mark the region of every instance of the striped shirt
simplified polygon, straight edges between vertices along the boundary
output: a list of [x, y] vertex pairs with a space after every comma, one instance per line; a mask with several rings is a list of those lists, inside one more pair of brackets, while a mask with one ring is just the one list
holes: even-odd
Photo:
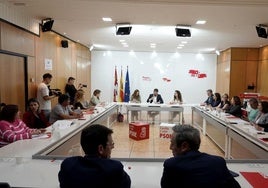
[[28, 128], [24, 122], [21, 120], [19, 119], [12, 122], [13, 123], [3, 120], [0, 121], [0, 147], [16, 141], [19, 140], [27, 139], [31, 139], [32, 137], [31, 132], [32, 134], [33, 129]]

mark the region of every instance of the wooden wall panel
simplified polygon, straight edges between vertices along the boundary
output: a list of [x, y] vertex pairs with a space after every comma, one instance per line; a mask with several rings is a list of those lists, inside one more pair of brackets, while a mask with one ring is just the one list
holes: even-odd
[[259, 53], [259, 60], [268, 60], [268, 46], [267, 46], [260, 48]]
[[32, 56], [34, 56], [34, 38], [35, 36], [31, 34], [16, 28], [6, 23], [1, 22], [1, 34], [0, 32], [1, 38], [1, 49], [4, 50], [21, 54]]
[[231, 49], [229, 49], [222, 52], [221, 53], [218, 57], [217, 64], [217, 74], [216, 87], [216, 91], [222, 94], [225, 93], [229, 94], [230, 84], [230, 65], [231, 53]]
[[27, 71], [28, 81], [27, 79], [28, 85], [28, 99], [32, 98], [36, 98], [37, 93], [35, 92], [37, 92], [36, 77], [36, 70], [35, 57], [28, 57], [27, 60]]
[[258, 61], [259, 59], [259, 48], [248, 48], [247, 53], [247, 60], [250, 61]]
[[[258, 61], [247, 61], [246, 64], [246, 70], [245, 83], [245, 87], [247, 92], [256, 92], [257, 83], [258, 67]], [[250, 86], [254, 85], [256, 87], [252, 90], [248, 90], [247, 88], [250, 84]]]
[[247, 55], [248, 49], [249, 48], [231, 48], [231, 61], [246, 61], [247, 59], [248, 53]]
[[24, 72], [25, 74], [24, 67], [24, 58], [5, 54], [0, 54], [0, 101], [5, 103], [8, 104], [16, 104], [19, 106], [19, 110], [23, 112], [24, 112], [25, 108], [25, 88], [24, 77], [25, 79]]
[[230, 79], [230, 94], [229, 92], [230, 97], [237, 95], [238, 97], [241, 93], [245, 92], [245, 87], [246, 67], [246, 61], [232, 61], [231, 63], [231, 67], [230, 72], [231, 70]]
[[258, 76], [257, 91], [258, 92], [262, 95], [264, 96], [268, 96], [268, 73], [267, 75], [268, 69], [268, 60], [264, 60], [259, 62]]

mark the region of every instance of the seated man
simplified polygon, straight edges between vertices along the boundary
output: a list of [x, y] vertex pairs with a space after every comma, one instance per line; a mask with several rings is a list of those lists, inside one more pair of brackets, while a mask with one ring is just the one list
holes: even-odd
[[[164, 102], [160, 94], [158, 94], [158, 89], [156, 89], [158, 88], [154, 89], [153, 94], [150, 94], [147, 100], [147, 103], [160, 104], [164, 103]], [[152, 122], [154, 125], [155, 117], [155, 116], [159, 114], [159, 112], [155, 111], [148, 111], [148, 114], [151, 118], [152, 116]]]
[[201, 140], [199, 130], [191, 126], [187, 125], [181, 126], [177, 125], [173, 127], [173, 133], [171, 139], [170, 149], [172, 150], [174, 157], [167, 159], [164, 163], [164, 168], [161, 183], [161, 188], [174, 188], [176, 187], [185, 188], [239, 188], [240, 186], [236, 180], [232, 176], [227, 168], [225, 160], [221, 157], [199, 152], [199, 148]]
[[53, 108], [51, 112], [50, 117], [49, 123], [52, 124], [58, 120], [69, 119], [81, 118], [84, 115], [81, 113], [77, 113], [73, 111], [72, 110], [70, 107], [70, 100], [68, 95], [64, 94], [63, 94], [59, 96], [58, 100], [58, 104]]
[[110, 187], [119, 188], [130, 188], [131, 182], [129, 175], [124, 171], [123, 166], [120, 161], [112, 160], [110, 159], [111, 155], [111, 151], [114, 147], [114, 143], [112, 137], [112, 130], [104, 126], [95, 124], [97, 125], [91, 125], [83, 129], [81, 136], [81, 145], [85, 154], [85, 157], [79, 156], [71, 157], [64, 160], [61, 165], [60, 171], [58, 175], [60, 186], [62, 188], [66, 187], [71, 188], [85, 187], [96, 188], [106, 188]]

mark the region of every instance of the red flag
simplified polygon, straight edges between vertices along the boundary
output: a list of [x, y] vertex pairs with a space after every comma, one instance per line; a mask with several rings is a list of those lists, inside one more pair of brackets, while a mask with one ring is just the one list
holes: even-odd
[[115, 66], [114, 79], [114, 94], [113, 101], [116, 102], [117, 102], [118, 88], [117, 72], [117, 70]]
[[124, 95], [123, 80], [123, 72], [121, 67], [121, 69], [120, 84], [120, 89], [119, 98], [118, 102], [124, 102]]

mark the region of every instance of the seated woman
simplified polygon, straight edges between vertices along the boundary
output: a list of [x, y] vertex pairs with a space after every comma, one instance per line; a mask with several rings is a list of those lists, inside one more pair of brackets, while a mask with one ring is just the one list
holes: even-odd
[[266, 101], [264, 101], [260, 103], [259, 108], [259, 112], [257, 116], [252, 124], [257, 130], [268, 132], [268, 102]]
[[83, 109], [87, 109], [91, 106], [90, 105], [88, 101], [84, 99], [84, 91], [81, 89], [77, 90], [77, 91], [75, 95], [74, 102], [74, 109], [79, 109], [77, 108]]
[[95, 106], [101, 103], [100, 101], [100, 97], [101, 91], [98, 89], [96, 89], [96, 91], [95, 89], [91, 98], [90, 103], [92, 106]]
[[[179, 90], [175, 90], [173, 100], [169, 103], [172, 104], [182, 104], [183, 102], [181, 92]], [[174, 118], [181, 112], [170, 112], [170, 122], [173, 122]], [[184, 124], [184, 119], [182, 121]]]
[[222, 110], [223, 111], [227, 111], [225, 110], [229, 109], [230, 105], [231, 105], [229, 101], [229, 97], [228, 94], [223, 94], [222, 97], [222, 99], [220, 103], [217, 107], [218, 108]]
[[214, 99], [212, 103], [211, 102], [211, 107], [217, 107], [221, 102], [221, 97], [219, 93], [214, 93], [213, 99]]
[[32, 135], [37, 135], [42, 133], [42, 130], [28, 128], [25, 123], [20, 119], [20, 113], [17, 105], [7, 105], [2, 108], [0, 115], [0, 147], [4, 146], [10, 143], [17, 141], [17, 140], [30, 139], [32, 138]]
[[248, 116], [242, 116], [242, 120], [243, 118], [244, 120], [252, 122], [255, 121], [256, 118], [259, 112], [258, 106], [259, 104], [257, 99], [255, 98], [250, 98], [248, 102], [250, 106], [250, 109], [247, 115]]
[[[141, 103], [141, 99], [140, 94], [138, 89], [136, 89], [131, 96], [130, 102], [133, 103]], [[138, 111], [131, 111], [131, 120], [134, 121], [135, 119], [138, 120]]]
[[70, 104], [70, 100], [68, 95], [64, 94], [63, 94], [58, 97], [58, 103], [52, 110], [50, 116], [50, 120], [48, 121], [52, 124], [58, 120], [69, 119], [81, 118], [83, 115], [82, 113], [78, 114], [71, 110]]
[[39, 110], [39, 102], [34, 98], [30, 98], [28, 102], [28, 111], [26, 111], [23, 115], [23, 121], [28, 127], [33, 128], [45, 128], [49, 126], [50, 125], [43, 112]]
[[233, 115], [237, 117], [241, 117], [242, 115], [241, 105], [241, 101], [239, 97], [238, 96], [234, 96], [234, 98], [233, 96], [231, 100], [231, 104], [230, 108], [225, 111], [225, 112]]

